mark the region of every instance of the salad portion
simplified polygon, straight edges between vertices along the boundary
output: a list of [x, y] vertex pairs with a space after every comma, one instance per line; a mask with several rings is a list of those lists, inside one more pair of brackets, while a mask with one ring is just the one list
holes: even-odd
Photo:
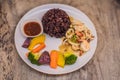
[[[41, 23], [40, 25], [38, 20], [37, 22], [39, 28], [40, 26], [41, 32], [42, 33], [39, 33], [34, 36], [34, 35], [27, 37], [23, 44], [22, 47], [27, 49], [28, 51], [27, 53], [26, 51], [26, 56], [31, 63], [39, 66], [44, 65], [49, 66], [54, 69], [58, 68], [56, 67], [58, 66], [64, 69], [65, 65], [72, 65], [77, 62], [78, 57], [82, 56], [82, 54], [88, 51], [89, 51], [90, 47], [90, 43], [94, 38], [94, 37], [91, 32], [85, 25], [85, 24], [80, 21], [75, 19], [72, 17], [68, 16], [68, 14], [64, 11], [61, 9], [49, 9], [44, 15], [41, 21], [40, 22]], [[45, 50], [45, 49], [47, 46], [47, 44], [45, 44], [47, 38], [46, 35], [48, 35], [52, 38], [53, 37], [57, 38], [61, 38], [61, 44], [57, 47], [59, 48], [58, 50], [54, 50], [54, 49], [50, 51]], [[31, 24], [28, 27], [27, 32], [35, 33], [37, 25]], [[36, 23], [34, 22], [28, 22], [31, 23]], [[43, 32], [42, 30], [43, 28]], [[47, 34], [44, 34], [45, 33]]]

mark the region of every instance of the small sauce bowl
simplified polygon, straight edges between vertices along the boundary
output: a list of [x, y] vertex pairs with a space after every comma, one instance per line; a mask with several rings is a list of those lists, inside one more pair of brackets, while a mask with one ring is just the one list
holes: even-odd
[[42, 34], [43, 32], [43, 28], [42, 24], [40, 20], [27, 20], [23, 22], [21, 30], [24, 36], [27, 37], [36, 37]]

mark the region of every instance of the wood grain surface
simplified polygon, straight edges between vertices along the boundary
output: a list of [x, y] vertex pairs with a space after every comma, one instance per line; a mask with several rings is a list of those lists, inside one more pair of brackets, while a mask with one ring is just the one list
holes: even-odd
[[[0, 80], [120, 80], [120, 4], [115, 1], [117, 0], [0, 0]], [[96, 51], [94, 56], [85, 66], [78, 70], [68, 74], [56, 76], [49, 75], [38, 72], [26, 65], [22, 60], [17, 53], [14, 43], [14, 34], [16, 26], [19, 21], [24, 14], [31, 9], [37, 6], [39, 6], [48, 3], [58, 3], [67, 4], [77, 8], [84, 12], [93, 22], [97, 31], [98, 39], [98, 43]]]

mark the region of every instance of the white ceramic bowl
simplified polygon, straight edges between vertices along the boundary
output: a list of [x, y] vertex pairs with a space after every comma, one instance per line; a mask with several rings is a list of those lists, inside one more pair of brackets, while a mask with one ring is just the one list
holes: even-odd
[[[23, 22], [21, 26], [21, 30], [24, 36], [27, 37], [36, 37], [42, 34], [43, 32], [43, 27], [41, 21], [37, 19], [30, 19], [23, 21]], [[39, 24], [40, 26], [41, 32], [38, 34], [34, 36], [30, 36], [25, 33], [24, 30], [25, 24], [26, 24], [30, 22], [35, 22]]]

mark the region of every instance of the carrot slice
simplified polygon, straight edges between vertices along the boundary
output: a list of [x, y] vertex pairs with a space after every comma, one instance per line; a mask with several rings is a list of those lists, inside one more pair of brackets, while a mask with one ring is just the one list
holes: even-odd
[[[44, 49], [46, 45], [43, 43], [41, 44], [30, 52], [36, 53], [43, 49], [43, 47]], [[26, 55], [27, 58], [29, 54], [29, 53], [28, 51], [25, 55]]]
[[58, 56], [58, 52], [56, 50], [52, 50], [50, 54], [50, 59], [51, 59], [50, 63], [50, 67], [53, 68], [57, 68], [57, 64]]
[[44, 48], [45, 48], [46, 45], [44, 43], [40, 44], [40, 45], [31, 51], [34, 53], [38, 52]]

